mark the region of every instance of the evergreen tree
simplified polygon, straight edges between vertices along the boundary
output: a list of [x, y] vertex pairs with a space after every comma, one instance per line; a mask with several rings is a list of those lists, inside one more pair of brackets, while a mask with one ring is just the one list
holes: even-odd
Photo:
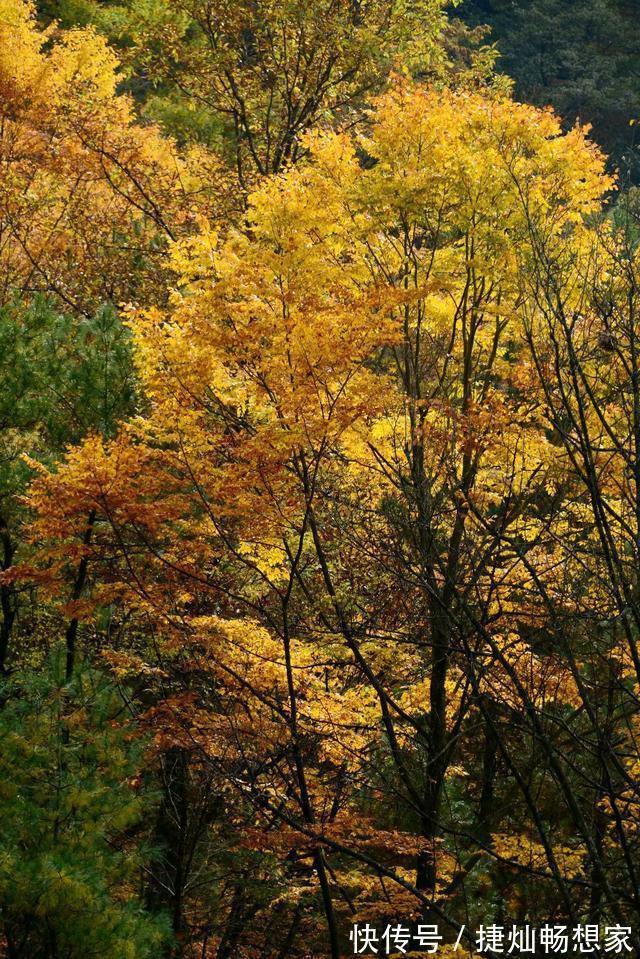
[[122, 701], [100, 673], [79, 669], [71, 686], [64, 683], [61, 663], [54, 662], [46, 674], [28, 674], [2, 688], [3, 707], [0, 711], [0, 816], [3, 825], [0, 841], [0, 943], [3, 936], [10, 959], [141, 959], [156, 956], [167, 934], [164, 917], [145, 914], [137, 893], [141, 872], [149, 856], [142, 844], [131, 842], [150, 804], [132, 786], [141, 764], [140, 744], [132, 739], [130, 727], [122, 725]]
[[[5, 571], [20, 557], [20, 524], [24, 511], [19, 498], [33, 473], [25, 459], [26, 455], [51, 463], [68, 447], [92, 431], [110, 437], [125, 414], [132, 412], [135, 398], [135, 381], [128, 332], [114, 309], [109, 304], [99, 308], [94, 315], [77, 319], [59, 311], [44, 297], [36, 297], [28, 306], [18, 299], [0, 308], [0, 376], [3, 386], [0, 399], [0, 566]], [[7, 669], [10, 656], [12, 635], [17, 625], [18, 595], [10, 582], [2, 580], [0, 584], [0, 672]]]
[[577, 119], [593, 124], [595, 138], [611, 154], [623, 175], [638, 179], [640, 168], [636, 129], [629, 123], [640, 116], [640, 72], [637, 65], [640, 52], [640, 32], [637, 25], [638, 5], [632, 0], [465, 0], [455, 13], [470, 24], [488, 24], [501, 54], [498, 67], [514, 79], [516, 98], [538, 105], [552, 105], [570, 125]]

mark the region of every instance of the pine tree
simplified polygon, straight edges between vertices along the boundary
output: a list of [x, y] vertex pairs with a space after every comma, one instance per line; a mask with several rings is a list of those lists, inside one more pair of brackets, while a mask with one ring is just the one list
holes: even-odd
[[141, 747], [122, 724], [123, 705], [114, 688], [96, 671], [78, 670], [71, 685], [65, 683], [62, 661], [53, 659], [44, 673], [26, 675], [2, 687], [3, 707], [0, 711], [0, 735], [3, 745], [0, 760], [0, 939], [13, 959], [155, 959], [168, 934], [164, 917], [145, 914], [138, 896], [141, 872], [149, 860], [149, 851], [135, 841], [143, 817], [151, 813], [148, 795], [144, 800], [135, 786], [142, 760]]

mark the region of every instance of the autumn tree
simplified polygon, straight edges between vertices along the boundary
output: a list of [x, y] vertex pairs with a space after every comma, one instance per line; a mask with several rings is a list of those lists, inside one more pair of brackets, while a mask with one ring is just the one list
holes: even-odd
[[[4, 390], [1, 422], [2, 466], [0, 520], [4, 569], [8, 568], [20, 553], [19, 521], [23, 513], [16, 499], [29, 475], [21, 455], [27, 453], [49, 461], [92, 429], [108, 435], [121, 415], [132, 411], [133, 371], [126, 333], [115, 308], [140, 295], [147, 302], [164, 299], [168, 275], [165, 269], [167, 242], [194, 227], [198, 211], [211, 214], [224, 194], [216, 158], [196, 150], [183, 154], [155, 130], [135, 127], [131, 100], [116, 94], [118, 63], [104, 40], [91, 30], [41, 31], [32, 5], [21, 0], [5, 0], [0, 10], [1, 159], [4, 173], [0, 193], [0, 315]], [[17, 598], [11, 587], [3, 584], [0, 664], [4, 671], [10, 635], [16, 624]]]
[[573, 827], [586, 846], [590, 873], [590, 910], [595, 922], [605, 914], [632, 915], [637, 907], [635, 888], [636, 866], [634, 757], [636, 752], [638, 659], [637, 560], [638, 529], [637, 450], [638, 431], [637, 376], [636, 367], [638, 248], [632, 215], [604, 220], [581, 249], [551, 247], [541, 225], [530, 222], [533, 255], [524, 272], [532, 297], [525, 324], [531, 368], [558, 457], [558, 562], [570, 575], [560, 588], [547, 589], [537, 582], [540, 603], [549, 611], [548, 631], [574, 675], [581, 721], [568, 726], [580, 743], [584, 763], [580, 771], [562, 772], [566, 762], [565, 745], [543, 737], [545, 751], [555, 766], [563, 803], [571, 810]]
[[[145, 4], [127, 2], [108, 6], [88, 1], [82, 10], [120, 47], [130, 68], [129, 84], [140, 100], [144, 114], [156, 119], [179, 138], [214, 145], [230, 160], [243, 191], [248, 192], [260, 176], [276, 173], [303, 155], [302, 134], [319, 123], [351, 125], [374, 94], [378, 93], [392, 69], [400, 64], [422, 75], [442, 78], [452, 68], [463, 76], [487, 77], [494, 59], [479, 33], [458, 28], [450, 38], [443, 0], [423, 0], [409, 4], [386, 0], [353, 3], [345, 1], [308, 4], [284, 0], [263, 5], [200, 0], [176, 3], [162, 1]], [[63, 16], [65, 3], [57, 4]]]
[[[233, 205], [218, 159], [203, 149], [182, 150], [151, 126], [138, 127], [131, 98], [118, 94], [119, 66], [116, 57], [94, 29], [61, 29], [54, 23], [44, 31], [36, 19], [34, 4], [8, 0], [0, 5], [1, 156], [3, 175], [0, 191], [0, 339], [2, 347], [3, 398], [0, 425], [0, 527], [3, 573], [29, 554], [22, 533], [26, 510], [21, 498], [32, 472], [24, 456], [52, 465], [67, 446], [92, 433], [111, 437], [121, 417], [134, 413], [138, 393], [131, 356], [130, 337], [117, 311], [123, 302], [140, 298], [147, 303], [166, 299], [168, 242], [194, 229], [199, 215], [214, 216]], [[33, 583], [19, 585], [4, 575], [1, 582], [0, 668], [16, 680], [4, 687], [3, 702], [20, 696], [20, 680], [29, 666], [41, 666], [52, 646], [65, 645], [65, 677], [70, 683], [78, 663], [78, 608], [87, 576], [81, 559], [70, 572], [69, 608], [58, 616]], [[127, 625], [116, 609], [106, 610], [91, 635], [95, 643], [117, 643]], [[121, 929], [115, 945], [96, 938], [96, 948], [120, 950], [124, 939], [139, 937], [135, 919], [127, 933], [124, 911], [112, 916]], [[76, 938], [73, 949], [84, 949], [81, 923], [98, 922], [89, 907], [90, 883], [83, 892], [88, 907], [68, 933]], [[22, 935], [31, 921], [16, 912], [14, 919], [25, 950], [32, 955], [40, 933]], [[81, 859], [101, 856], [100, 843], [79, 848], [72, 868], [82, 869]], [[87, 782], [78, 781], [77, 802], [90, 801]], [[154, 952], [172, 938], [154, 934], [149, 926]], [[62, 835], [50, 845], [66, 856]], [[162, 790], [162, 779], [146, 784], [147, 791]], [[97, 870], [93, 892], [100, 891], [104, 879]], [[145, 902], [153, 915], [165, 904]], [[144, 919], [139, 925], [140, 941], [146, 936]], [[41, 748], [33, 737], [28, 748]], [[71, 765], [70, 777], [77, 776], [77, 766]], [[30, 908], [26, 900], [14, 908]], [[84, 519], [90, 532], [90, 512]], [[38, 896], [35, 884], [28, 895]]]
[[214, 158], [197, 149], [181, 156], [171, 141], [135, 125], [131, 100], [116, 94], [118, 60], [95, 30], [70, 30], [55, 36], [38, 28], [32, 6], [22, 0], [3, 0], [0, 28], [0, 87], [2, 94], [2, 129], [0, 151], [5, 172], [0, 207], [2, 302], [19, 292], [30, 294], [39, 291], [55, 294], [61, 304], [80, 314], [107, 300], [119, 304], [143, 293], [146, 299], [161, 296], [165, 242], [192, 227], [197, 210], [213, 212], [206, 198], [222, 195]]
[[[639, 505], [637, 336], [638, 230], [633, 198], [605, 207], [615, 183], [583, 128], [565, 131], [554, 113], [517, 103], [487, 75], [493, 56], [486, 50], [455, 77], [446, 61], [459, 34], [445, 28], [440, 3], [306, 6], [202, 3], [82, 6], [81, 17], [129, 44], [126, 85], [139, 100], [117, 94], [117, 60], [96, 30], [37, 29], [31, 7], [3, 0], [19, 51], [0, 33], [0, 81], [6, 94], [1, 146], [10, 174], [2, 193], [0, 257], [6, 278], [0, 336], [11, 352], [3, 414], [2, 502], [13, 518], [31, 517], [22, 547], [3, 537], [2, 610], [10, 633], [18, 590], [30, 591], [64, 638], [64, 681], [58, 691], [61, 751], [73, 738], [71, 699], [83, 655], [108, 666], [130, 715], [129, 731], [149, 736], [148, 769], [161, 794], [147, 831], [158, 853], [146, 866], [141, 896], [149, 916], [167, 911], [174, 935], [161, 946], [171, 956], [340, 955], [348, 922], [428, 917], [452, 940], [486, 919], [637, 924], [637, 742]], [[134, 121], [137, 108], [153, 111], [146, 80], [163, 96], [165, 126], [179, 130], [183, 147]], [[238, 173], [234, 179], [198, 141], [222, 142]], [[124, 328], [108, 304], [126, 302]], [[42, 399], [50, 393], [63, 404], [60, 417]], [[7, 721], [19, 707], [7, 685]], [[28, 470], [37, 478], [17, 506]], [[14, 902], [17, 929], [28, 921]]]
[[[544, 744], [543, 730], [575, 705], [575, 675], [559, 655], [531, 643], [548, 618], [535, 590], [556, 581], [556, 448], [545, 430], [542, 399], [531, 387], [526, 319], [537, 303], [521, 276], [537, 255], [531, 225], [544, 230], [548, 250], [582, 249], [592, 240], [588, 223], [609, 186], [600, 157], [578, 128], [562, 137], [557, 118], [492, 93], [438, 91], [397, 80], [377, 103], [364, 136], [322, 133], [306, 138], [311, 161], [266, 182], [252, 197], [247, 228], [220, 240], [212, 229], [174, 246], [173, 265], [181, 280], [167, 310], [148, 309], [131, 314], [137, 361], [150, 411], [109, 444], [94, 439], [75, 450], [58, 473], [43, 473], [31, 493], [34, 542], [47, 544], [42, 555], [54, 595], [70, 553], [90, 563], [94, 605], [122, 602], [152, 633], [164, 660], [180, 661], [190, 676], [188, 698], [176, 691], [162, 714], [173, 737], [185, 737], [217, 775], [222, 806], [242, 847], [251, 844], [301, 868], [305, 895], [314, 888], [326, 919], [331, 956], [339, 955], [340, 896], [352, 915], [431, 912], [457, 931], [457, 901], [479, 863], [549, 883], [570, 918], [575, 915], [577, 857], [531, 791], [520, 757], [527, 730]], [[477, 759], [478, 729], [485, 743], [481, 790], [471, 792], [471, 828], [460, 833], [448, 807], [453, 794], [466, 788], [461, 762]], [[518, 789], [523, 812], [500, 823], [494, 813], [499, 765], [506, 787]], [[88, 512], [96, 516], [92, 543], [84, 541]], [[532, 833], [526, 861], [520, 853], [523, 830]]]

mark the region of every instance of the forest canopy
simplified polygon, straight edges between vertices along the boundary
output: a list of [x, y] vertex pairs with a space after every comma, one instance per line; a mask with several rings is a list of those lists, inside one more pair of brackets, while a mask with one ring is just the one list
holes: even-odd
[[[640, 948], [640, 207], [633, 181], [634, 47], [640, 40], [626, 5], [578, 0], [569, 21], [552, 0], [516, 4], [329, 0], [150, 0], [131, 2], [0, 0], [0, 738], [0, 958], [12, 959], [335, 959], [356, 954], [409, 955], [401, 929], [422, 930], [420, 955], [630, 954]], [[501, 943], [496, 928], [537, 935], [537, 953], [518, 935]], [[555, 45], [540, 42], [539, 23], [546, 23]]]

